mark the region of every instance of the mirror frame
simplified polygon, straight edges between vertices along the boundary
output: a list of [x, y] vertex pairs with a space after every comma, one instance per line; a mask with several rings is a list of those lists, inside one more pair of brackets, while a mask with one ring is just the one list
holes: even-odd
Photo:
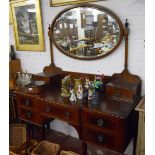
[[[51, 42], [52, 40], [52, 42], [59, 51], [65, 55], [75, 59], [82, 60], [92, 60], [102, 58], [106, 56], [107, 56], [115, 51], [121, 43], [123, 38], [124, 32], [123, 25], [121, 21], [117, 15], [110, 10], [105, 7], [97, 5], [91, 4], [79, 4], [77, 5], [73, 5], [75, 6], [68, 7], [64, 9], [59, 13], [56, 16], [53, 20], [52, 24], [51, 25], [51, 29], [50, 27], [52, 35]], [[71, 55], [66, 52], [60, 47], [59, 46], [55, 40], [54, 37], [53, 29], [56, 21], [61, 15], [67, 11], [72, 10], [70, 9], [79, 8], [77, 7], [81, 7], [85, 8], [88, 7], [93, 8], [106, 13], [113, 17], [115, 19], [119, 26], [120, 30], [120, 35], [118, 43], [108, 52], [105, 54], [94, 57], [90, 58], [92, 57], [87, 58], [83, 57], [84, 58], [76, 56], [72, 55]]]

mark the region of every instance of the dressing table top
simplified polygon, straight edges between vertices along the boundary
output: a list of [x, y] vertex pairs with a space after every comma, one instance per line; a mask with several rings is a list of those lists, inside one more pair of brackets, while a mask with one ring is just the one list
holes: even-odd
[[107, 115], [112, 115], [117, 117], [126, 118], [130, 112], [134, 109], [136, 105], [134, 102], [126, 103], [127, 102], [114, 101], [106, 99], [103, 95], [101, 98], [100, 103], [96, 105], [92, 105], [90, 101], [89, 100], [88, 104], [82, 104], [81, 100], [74, 102], [69, 101], [69, 99], [64, 98], [59, 95], [61, 94], [60, 89], [53, 88], [55, 89], [49, 89], [45, 90], [43, 93], [37, 94], [30, 94], [26, 92], [26, 89], [18, 90], [13, 91], [17, 94], [23, 95], [29, 97], [30, 97], [51, 103], [59, 104], [63, 104], [65, 106], [69, 106], [77, 108], [82, 108], [86, 110], [93, 111], [99, 113], [103, 113]]

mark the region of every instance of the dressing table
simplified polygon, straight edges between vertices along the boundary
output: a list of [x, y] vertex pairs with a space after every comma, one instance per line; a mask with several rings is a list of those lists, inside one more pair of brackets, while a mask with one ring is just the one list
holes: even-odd
[[[137, 113], [134, 109], [141, 98], [141, 81], [139, 77], [128, 72], [128, 24], [126, 20], [125, 29], [118, 18], [114, 13], [106, 8], [99, 6], [87, 4], [88, 5], [77, 5], [73, 7], [69, 7], [58, 14], [51, 25], [49, 25], [49, 33], [48, 31], [51, 51], [51, 65], [44, 68], [44, 72], [36, 75], [34, 75], [34, 79], [47, 81], [46, 89], [42, 93], [36, 94], [29, 94], [25, 88], [13, 91], [16, 96], [18, 115], [19, 119], [43, 127], [47, 120], [58, 119], [66, 122], [75, 127], [79, 135], [79, 137], [82, 141], [86, 151], [82, 154], [86, 155], [87, 143], [98, 145], [123, 154], [132, 138], [136, 138], [137, 124], [138, 117]], [[79, 100], [75, 102], [68, 101], [69, 99], [61, 97], [61, 81], [66, 75], [70, 75], [73, 79], [77, 77], [88, 77], [89, 79], [93, 79], [95, 75], [90, 74], [71, 72], [63, 71], [59, 68], [55, 66], [53, 58], [53, 44], [64, 54], [75, 59], [88, 60], [97, 59], [108, 55], [115, 51], [118, 47], [122, 40], [124, 35], [125, 41], [125, 66], [123, 72], [112, 76], [105, 76], [103, 81], [104, 87], [100, 103], [96, 105], [91, 104], [91, 102], [84, 104]], [[79, 32], [76, 22], [81, 22], [80, 28], [85, 27], [82, 36], [85, 34], [88, 38], [83, 39], [75, 33], [71, 37], [71, 28], [75, 29]], [[81, 16], [81, 20], [70, 20], [71, 27], [66, 26], [63, 22], [67, 23], [67, 16], [74, 16], [80, 10], [82, 10], [79, 15]], [[95, 9], [98, 15], [96, 18], [104, 23], [97, 21], [98, 26], [93, 22], [89, 22], [94, 19], [91, 11]], [[99, 35], [98, 33], [102, 28], [102, 23], [106, 24], [103, 34]], [[68, 34], [69, 38], [65, 37], [67, 34], [63, 34], [63, 29], [69, 32]], [[89, 35], [92, 31], [94, 35]], [[91, 28], [94, 24], [94, 29]], [[107, 33], [105, 38], [103, 36]], [[110, 40], [112, 37], [112, 43]], [[66, 45], [67, 41], [69, 45]], [[109, 43], [112, 46], [108, 46]], [[89, 41], [85, 40], [89, 39]]]

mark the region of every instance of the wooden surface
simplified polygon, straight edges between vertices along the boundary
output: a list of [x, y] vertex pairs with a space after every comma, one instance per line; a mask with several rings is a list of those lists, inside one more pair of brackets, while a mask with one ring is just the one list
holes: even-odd
[[143, 97], [136, 107], [135, 110], [136, 110], [140, 112], [145, 112], [145, 97]]
[[[52, 118], [56, 118], [64, 121], [74, 126], [77, 130], [80, 138], [86, 142], [88, 142], [100, 145], [118, 152], [124, 152], [131, 138], [133, 137], [132, 130], [134, 127], [134, 122], [133, 122], [136, 118], [134, 114], [131, 114], [134, 108], [135, 104], [130, 104], [124, 103], [105, 100], [103, 99], [102, 103], [95, 107], [90, 104], [85, 106], [80, 103], [73, 103], [65, 102], [57, 91], [48, 91], [43, 93], [39, 95], [34, 95], [19, 91], [16, 91], [18, 111], [19, 118], [25, 121], [42, 126], [47, 119]], [[106, 123], [102, 126], [99, 125], [97, 121], [101, 119]], [[103, 142], [98, 139], [100, 136], [105, 138]], [[132, 122], [132, 129], [131, 127]]]
[[[79, 100], [76, 102], [70, 102], [69, 99], [60, 96], [61, 92], [60, 90], [61, 79], [65, 76], [69, 74], [74, 77], [88, 77], [93, 80], [94, 75], [88, 74], [76, 73], [66, 72], [62, 72], [62, 73], [50, 76], [51, 85], [48, 85], [45, 90], [45, 91], [39, 94], [28, 94], [25, 88], [13, 91], [16, 95], [18, 113], [19, 119], [36, 125], [42, 127], [50, 120], [51, 121], [54, 119], [59, 119], [66, 122], [75, 127], [78, 133], [83, 145], [85, 149], [83, 155], [86, 155], [87, 147], [87, 143], [94, 144], [123, 154], [131, 139], [136, 136], [137, 118], [137, 113], [133, 110], [137, 104], [136, 102], [126, 102], [107, 99], [105, 90], [103, 91], [101, 97], [99, 105], [94, 105], [90, 102], [83, 104], [81, 100]], [[105, 84], [110, 81], [111, 77], [104, 76], [106, 77], [103, 82]]]

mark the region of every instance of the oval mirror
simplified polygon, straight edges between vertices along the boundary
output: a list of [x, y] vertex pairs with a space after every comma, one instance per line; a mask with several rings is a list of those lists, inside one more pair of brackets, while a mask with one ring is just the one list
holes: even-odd
[[56, 16], [52, 24], [52, 30], [53, 42], [58, 49], [59, 50], [66, 55], [76, 59], [80, 59], [87, 60], [94, 59], [106, 56], [111, 53], [118, 47], [122, 40], [123, 36], [123, 27], [121, 22], [117, 16], [111, 11], [107, 8], [95, 5], [88, 4], [86, 5], [79, 5], [65, 9]]

